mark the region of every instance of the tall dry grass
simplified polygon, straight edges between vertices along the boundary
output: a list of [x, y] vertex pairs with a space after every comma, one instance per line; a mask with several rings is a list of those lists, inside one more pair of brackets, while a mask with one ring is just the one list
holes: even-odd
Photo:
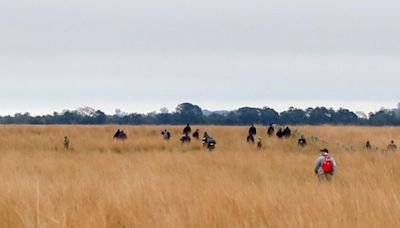
[[[223, 127], [199, 126], [201, 130], [206, 130], [218, 139], [217, 149], [211, 153], [202, 149], [200, 142], [194, 141], [189, 145], [181, 145], [177, 138], [182, 128], [167, 126], [172, 131], [173, 137], [170, 142], [163, 141], [160, 133], [166, 126], [129, 127], [125, 126], [0, 126], [0, 227], [400, 227], [400, 158], [398, 153], [367, 152], [360, 149], [368, 138], [375, 145], [383, 147], [392, 139], [400, 141], [400, 128], [334, 127], [330, 126], [312, 127], [306, 126], [298, 127], [306, 136], [315, 135], [327, 142], [313, 142], [306, 148], [298, 148], [295, 139], [281, 140], [266, 137], [266, 129], [257, 128], [263, 137], [264, 148], [260, 150], [245, 143], [246, 127]], [[338, 171], [331, 183], [319, 183], [313, 173], [313, 165], [321, 147], [328, 147], [338, 162]], [[124, 142], [111, 140], [115, 128], [123, 128], [130, 138]], [[71, 151], [63, 150], [63, 135], [69, 135], [71, 142]], [[352, 145], [356, 150], [352, 152], [343, 149], [343, 145]]]

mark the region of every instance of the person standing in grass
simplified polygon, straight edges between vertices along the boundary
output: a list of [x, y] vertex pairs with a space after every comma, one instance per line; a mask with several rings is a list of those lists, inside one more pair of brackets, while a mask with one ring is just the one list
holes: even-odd
[[64, 138], [64, 148], [68, 150], [70, 145], [70, 142], [68, 137], [66, 135]]
[[190, 124], [187, 124], [185, 128], [183, 130], [183, 135], [189, 135], [191, 133], [191, 129]]
[[393, 139], [387, 147], [387, 150], [392, 151], [393, 151], [397, 150], [397, 146], [394, 142], [394, 141]]
[[335, 174], [336, 170], [336, 162], [334, 158], [330, 156], [329, 151], [328, 149], [322, 149], [321, 152], [322, 152], [320, 156], [317, 160], [315, 164], [314, 172], [318, 177], [319, 181], [325, 180], [330, 181], [333, 175]]
[[260, 149], [262, 148], [262, 138], [259, 136], [258, 135], [257, 142], [257, 148]]
[[257, 135], [257, 131], [255, 126], [254, 125], [253, 123], [249, 129], [248, 133], [249, 137], [251, 135], [255, 136], [253, 135]]

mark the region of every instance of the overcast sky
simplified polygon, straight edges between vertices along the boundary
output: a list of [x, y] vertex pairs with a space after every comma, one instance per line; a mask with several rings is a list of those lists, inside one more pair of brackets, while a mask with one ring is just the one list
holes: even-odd
[[127, 0], [35, 0], [0, 1], [0, 114], [28, 111], [35, 114], [72, 109], [82, 106], [91, 106], [113, 114], [115, 107], [130, 112], [146, 112], [160, 109], [165, 106], [171, 110], [179, 103], [188, 101], [209, 109], [231, 109], [246, 105], [284, 109], [290, 106], [304, 107], [320, 105], [338, 107], [343, 106], [354, 110], [375, 111], [382, 106], [394, 107], [399, 100], [400, 68], [400, 2], [391, 0], [262, 0], [258, 1], [218, 0], [147, 0], [143, 1]]

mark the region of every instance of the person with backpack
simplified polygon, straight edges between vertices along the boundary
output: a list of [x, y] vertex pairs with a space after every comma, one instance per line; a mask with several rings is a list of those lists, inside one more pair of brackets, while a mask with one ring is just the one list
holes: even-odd
[[171, 136], [170, 132], [166, 129], [165, 130], [161, 132], [162, 137], [163, 135], [164, 140], [169, 140]]
[[320, 156], [317, 160], [315, 164], [314, 172], [318, 177], [319, 181], [325, 180], [330, 181], [333, 175], [335, 174], [336, 170], [336, 162], [334, 158], [330, 156], [329, 151], [329, 150], [325, 148], [320, 151], [322, 152]]

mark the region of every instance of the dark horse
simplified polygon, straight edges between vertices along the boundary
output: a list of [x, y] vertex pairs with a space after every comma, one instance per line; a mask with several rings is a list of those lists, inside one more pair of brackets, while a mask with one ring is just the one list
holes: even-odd
[[250, 143], [254, 144], [255, 142], [254, 135], [253, 134], [249, 134], [246, 139], [248, 143]]
[[190, 143], [191, 141], [191, 139], [189, 135], [188, 134], [184, 134], [180, 139], [181, 142], [184, 143]]
[[208, 149], [210, 152], [215, 149], [216, 144], [216, 140], [212, 137], [210, 136], [206, 133], [205, 132], [203, 139], [202, 138], [203, 147]]
[[124, 140], [128, 139], [127, 138], [127, 134], [122, 130], [118, 129], [116, 133], [114, 134], [113, 139]]

